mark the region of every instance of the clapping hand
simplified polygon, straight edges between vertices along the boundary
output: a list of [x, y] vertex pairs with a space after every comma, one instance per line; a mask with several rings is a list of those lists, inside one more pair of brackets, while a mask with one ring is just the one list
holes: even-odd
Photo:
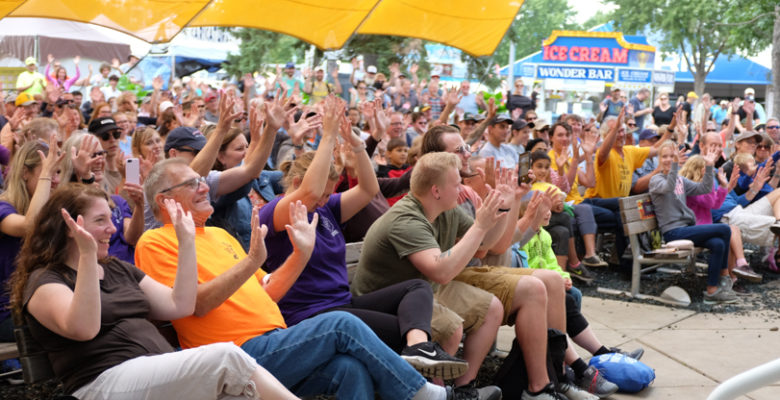
[[491, 190], [485, 198], [481, 207], [476, 212], [476, 217], [474, 223], [477, 226], [482, 229], [488, 230], [494, 226], [499, 220], [502, 217], [507, 213], [503, 212], [498, 212], [502, 202], [501, 193], [497, 190]]
[[253, 207], [252, 213], [250, 246], [248, 256], [258, 267], [264, 263], [267, 257], [267, 250], [264, 242], [268, 229], [266, 225], [259, 223], [259, 207]]
[[168, 198], [163, 200], [167, 212], [175, 231], [177, 239], [180, 243], [184, 242], [186, 240], [194, 240], [195, 234], [195, 224], [190, 210], [185, 212], [180, 203], [175, 200]]
[[91, 233], [84, 228], [84, 218], [79, 214], [75, 222], [66, 209], [62, 208], [61, 211], [62, 216], [72, 236], [76, 242], [80, 257], [89, 254], [94, 254], [97, 258], [97, 242], [94, 238]]

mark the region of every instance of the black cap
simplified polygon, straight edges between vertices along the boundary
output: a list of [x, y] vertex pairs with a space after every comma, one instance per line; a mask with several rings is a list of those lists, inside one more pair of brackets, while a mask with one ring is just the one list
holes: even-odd
[[499, 114], [494, 117], [492, 121], [490, 121], [490, 125], [494, 125], [499, 123], [502, 122], [507, 122], [512, 125], [513, 121], [508, 114]]
[[199, 151], [205, 146], [207, 140], [201, 132], [195, 128], [191, 127], [179, 127], [174, 129], [167, 135], [164, 147], [164, 150], [166, 154], [171, 148], [178, 149], [186, 146]]
[[98, 118], [90, 122], [88, 129], [89, 132], [95, 135], [101, 135], [105, 132], [107, 132], [120, 129], [112, 117], [104, 117], [102, 118]]
[[514, 121], [512, 125], [512, 129], [515, 130], [519, 130], [523, 129], [527, 126], [530, 125], [523, 119], [519, 119], [515, 121]]

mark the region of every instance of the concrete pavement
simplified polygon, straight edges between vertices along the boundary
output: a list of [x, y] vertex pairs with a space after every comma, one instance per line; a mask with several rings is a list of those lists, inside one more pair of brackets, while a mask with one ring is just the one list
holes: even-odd
[[[641, 361], [655, 369], [656, 379], [650, 387], [637, 394], [616, 394], [609, 398], [618, 400], [637, 399], [669, 399], [704, 400], [717, 385], [729, 378], [752, 367], [780, 358], [780, 311], [776, 310], [744, 312], [726, 314], [702, 313], [684, 309], [589, 297], [583, 297], [583, 311], [601, 342], [607, 346], [616, 346], [629, 350], [641, 345], [646, 351]], [[780, 382], [773, 385], [748, 394], [740, 399], [767, 400], [780, 400]], [[498, 349], [508, 351], [514, 334], [512, 328], [502, 327], [499, 334]], [[589, 360], [590, 354], [580, 348], [576, 348], [585, 361]]]

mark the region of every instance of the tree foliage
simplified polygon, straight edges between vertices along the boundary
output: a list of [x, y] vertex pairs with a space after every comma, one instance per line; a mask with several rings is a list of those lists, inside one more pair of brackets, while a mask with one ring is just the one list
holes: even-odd
[[770, 5], [770, 0], [760, 0], [745, 2], [733, 2], [718, 0], [681, 1], [677, 0], [607, 0], [618, 7], [612, 13], [617, 28], [626, 33], [644, 33], [646, 29], [662, 34], [661, 51], [682, 53], [695, 80], [694, 89], [699, 93], [703, 92], [706, 76], [711, 70], [715, 62], [720, 56], [739, 53], [753, 55], [768, 45], [772, 36], [761, 26], [772, 21], [760, 13], [761, 9]]
[[492, 56], [474, 58], [466, 54], [462, 54], [462, 60], [467, 63], [469, 78], [478, 80], [490, 88], [496, 88], [500, 83], [500, 77], [495, 75], [494, 65], [506, 65], [509, 61], [509, 53], [510, 43], [514, 43], [516, 60], [529, 55], [541, 49], [542, 41], [550, 35], [553, 30], [568, 29], [579, 29], [578, 25], [572, 22], [575, 14], [568, 4], [568, 0], [525, 0], [517, 16]]

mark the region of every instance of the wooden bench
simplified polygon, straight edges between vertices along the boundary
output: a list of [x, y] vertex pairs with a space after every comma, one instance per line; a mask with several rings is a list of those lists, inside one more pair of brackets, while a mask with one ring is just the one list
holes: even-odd
[[629, 237], [632, 256], [632, 268], [631, 287], [630, 292], [598, 287], [600, 293], [619, 295], [624, 295], [641, 299], [651, 299], [669, 304], [687, 306], [687, 304], [668, 299], [645, 295], [640, 292], [640, 280], [642, 274], [657, 269], [666, 272], [671, 271], [660, 268], [665, 265], [676, 265], [681, 266], [684, 273], [694, 273], [696, 266], [696, 250], [678, 250], [670, 254], [661, 255], [651, 254], [643, 254], [638, 235], [658, 228], [657, 221], [653, 205], [649, 194], [643, 194], [618, 199], [625, 236]]

